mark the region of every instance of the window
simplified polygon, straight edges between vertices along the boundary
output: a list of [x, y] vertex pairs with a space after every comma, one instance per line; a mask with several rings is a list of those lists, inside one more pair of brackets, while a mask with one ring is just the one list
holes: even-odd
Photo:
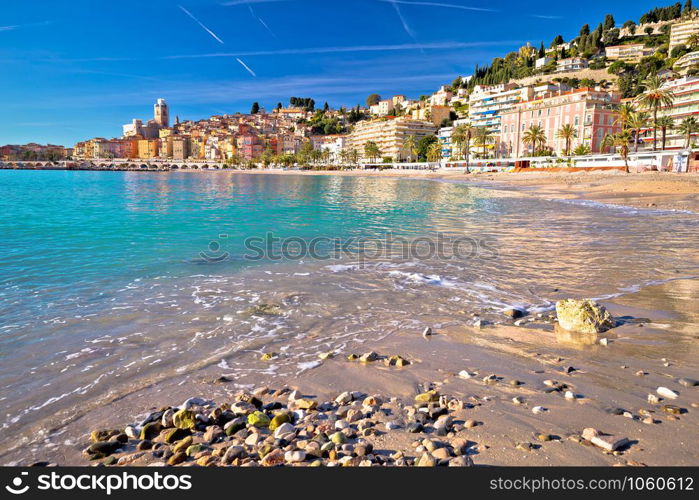
[[579, 116], [575, 116], [574, 123], [575, 127], [579, 126]]

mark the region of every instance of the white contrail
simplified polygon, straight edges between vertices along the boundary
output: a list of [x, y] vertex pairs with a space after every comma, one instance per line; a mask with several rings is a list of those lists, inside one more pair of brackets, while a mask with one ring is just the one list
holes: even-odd
[[[159, 59], [179, 59], [223, 57], [268, 56], [291, 55], [326, 54], [339, 53], [362, 52], [405, 51], [417, 49], [443, 50], [482, 47], [495, 47], [520, 45], [526, 41], [520, 40], [499, 40], [497, 41], [455, 42], [441, 42], [420, 44], [416, 43], [388, 45], [375, 45], [332, 47], [302, 48], [284, 49], [265, 51], [258, 51], [194, 54], [164, 56]], [[70, 61], [85, 62], [93, 59], [78, 59]]]
[[28, 27], [33, 26], [39, 26], [51, 24], [52, 21], [42, 21], [44, 22], [39, 22], [20, 25], [16, 25], [0, 26], [0, 31], [11, 31], [16, 29]]
[[463, 10], [486, 12], [497, 12], [496, 10], [485, 8], [477, 7], [473, 7], [455, 4], [437, 2], [421, 1], [397, 0], [378, 0], [378, 1], [391, 3], [394, 4], [415, 5], [418, 6], [427, 6], [458, 9]]
[[257, 77], [256, 73], [246, 64], [239, 58], [236, 57], [236, 59], [253, 77]]
[[415, 36], [412, 30], [407, 23], [396, 1], [394, 0], [389, 0], [396, 12], [399, 18], [406, 33], [417, 42], [415, 39]]
[[252, 17], [258, 21], [274, 38], [277, 38], [276, 34], [270, 28], [261, 17], [257, 16], [251, 4], [250, 3], [246, 4], [248, 5], [249, 11]]
[[196, 22], [215, 39], [220, 43], [223, 44], [225, 43], [212, 31], [207, 27], [200, 21], [190, 12], [187, 9], [180, 5], [177, 6], [186, 14]]

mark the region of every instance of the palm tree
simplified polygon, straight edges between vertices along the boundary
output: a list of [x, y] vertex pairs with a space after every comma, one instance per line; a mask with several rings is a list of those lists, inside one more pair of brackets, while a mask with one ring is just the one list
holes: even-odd
[[648, 122], [648, 114], [644, 112], [635, 112], [631, 114], [627, 123], [627, 130], [629, 129], [633, 130], [634, 150], [635, 154], [638, 150], [638, 142], [641, 130], [647, 126]]
[[639, 104], [652, 113], [654, 130], [653, 139], [653, 150], [657, 150], [657, 128], [658, 130], [657, 118], [658, 112], [663, 108], [671, 106], [674, 100], [674, 96], [673, 92], [667, 89], [663, 88], [663, 81], [656, 75], [650, 75], [642, 84], [644, 91], [637, 98]]
[[677, 131], [686, 137], [685, 145], [685, 149], [689, 148], [692, 134], [699, 132], [699, 122], [695, 117], [691, 116], [681, 121], [678, 127], [677, 126]]
[[629, 153], [629, 143], [632, 137], [631, 132], [627, 129], [612, 135], [606, 135], [602, 143], [604, 147], [610, 146], [615, 148], [615, 151], [619, 153], [624, 161], [626, 173], [629, 173], [629, 167], [628, 163]]
[[438, 142], [433, 142], [429, 147], [427, 153], [427, 158], [428, 162], [438, 162], [442, 155], [442, 145]]
[[565, 155], [570, 157], [571, 144], [572, 140], [577, 137], [577, 132], [575, 128], [570, 124], [564, 124], [557, 132], [557, 137], [565, 140]]
[[461, 156], [463, 157], [465, 152], [465, 159], [468, 166], [470, 151], [470, 145], [475, 129], [469, 125], [459, 125], [453, 130], [451, 139], [456, 146]]
[[523, 133], [523, 144], [532, 146], [532, 152], [531, 156], [534, 156], [537, 151], [545, 146], [546, 142], [546, 135], [543, 129], [537, 125], [533, 125]]
[[666, 148], [666, 137], [668, 129], [672, 129], [674, 126], [674, 121], [668, 116], [660, 116], [657, 121], [657, 125], [661, 131], [661, 143], [663, 152]]
[[364, 150], [365, 156], [371, 159], [373, 164], [376, 162], [376, 158], [381, 154], [380, 150], [377, 144], [373, 141], [369, 141], [365, 143]]
[[487, 153], [487, 146], [491, 141], [493, 137], [493, 132], [489, 128], [485, 127], [478, 127], [476, 130], [475, 139], [475, 143], [483, 148], [483, 157], [486, 157]]
[[409, 157], [409, 162], [413, 162], [413, 156], [418, 154], [418, 141], [414, 135], [409, 135], [405, 140], [404, 145], [404, 149], [407, 150]]
[[615, 125], [619, 125], [624, 131], [627, 127], [632, 115], [636, 112], [635, 106], [631, 103], [627, 102], [620, 105], [618, 112], [619, 116], [615, 122]]

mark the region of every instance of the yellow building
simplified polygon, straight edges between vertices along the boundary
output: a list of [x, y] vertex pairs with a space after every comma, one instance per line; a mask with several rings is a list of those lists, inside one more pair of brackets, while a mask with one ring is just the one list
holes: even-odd
[[141, 159], [149, 159], [158, 157], [159, 153], [159, 149], [160, 139], [144, 139], [138, 141], [138, 157]]
[[373, 120], [357, 122], [353, 131], [348, 137], [345, 149], [349, 151], [356, 150], [359, 155], [366, 160], [380, 160], [380, 158], [365, 158], [364, 148], [367, 142], [372, 142], [376, 143], [381, 153], [381, 157], [388, 157], [397, 161], [408, 159], [412, 156], [410, 152], [406, 150], [405, 144], [408, 137], [413, 136], [417, 142], [423, 137], [436, 134], [436, 127], [430, 122], [422, 120], [415, 120], [408, 117], [385, 117]]

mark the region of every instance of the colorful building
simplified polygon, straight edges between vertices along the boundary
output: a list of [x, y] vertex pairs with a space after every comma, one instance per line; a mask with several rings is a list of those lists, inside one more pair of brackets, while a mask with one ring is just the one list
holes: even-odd
[[524, 134], [531, 126], [541, 127], [546, 137], [546, 147], [562, 154], [565, 150], [565, 140], [558, 137], [558, 131], [566, 124], [572, 125], [576, 131], [576, 135], [571, 144], [571, 150], [582, 144], [589, 146], [592, 153], [599, 153], [605, 136], [619, 131], [621, 126], [617, 123], [620, 98], [618, 93], [586, 88], [563, 92], [553, 92], [541, 98], [523, 102], [502, 114], [502, 129], [500, 150], [507, 156], [518, 157], [530, 155], [533, 149], [532, 145], [524, 143]]

